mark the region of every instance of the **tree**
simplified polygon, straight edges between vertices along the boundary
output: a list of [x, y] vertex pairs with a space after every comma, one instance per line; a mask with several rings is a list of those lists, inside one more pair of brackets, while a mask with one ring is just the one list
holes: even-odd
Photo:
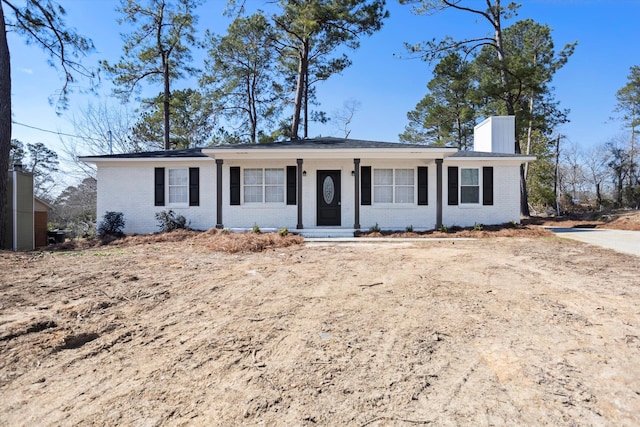
[[555, 206], [556, 195], [554, 190], [555, 170], [555, 154], [547, 148], [554, 143], [538, 131], [534, 130], [531, 137], [531, 149], [530, 154], [536, 155], [536, 161], [531, 164], [527, 178], [527, 184], [529, 199], [530, 203], [534, 206], [539, 206], [545, 208], [551, 206]]
[[335, 51], [342, 47], [358, 49], [360, 35], [370, 35], [379, 30], [388, 14], [384, 9], [385, 4], [384, 0], [279, 0], [283, 13], [272, 17], [280, 36], [277, 40], [279, 52], [281, 53], [284, 69], [291, 69], [295, 63], [296, 69], [295, 91], [291, 127], [291, 139], [298, 139], [302, 110], [305, 109], [305, 122], [304, 137], [308, 137], [308, 110], [309, 92], [314, 83], [327, 79], [332, 75], [340, 72], [351, 64], [346, 54], [338, 57], [332, 57]]
[[[171, 128], [170, 137], [170, 144], [172, 148], [181, 149], [205, 146], [209, 144], [216, 124], [216, 115], [213, 109], [212, 102], [204, 97], [199, 91], [192, 89], [174, 91], [171, 98], [170, 107], [171, 112], [170, 117]], [[157, 98], [143, 100], [143, 111], [139, 119], [132, 128], [132, 140], [148, 148], [161, 149], [160, 143], [163, 133], [163, 107], [164, 97], [161, 93]]]
[[607, 167], [608, 166], [612, 173], [615, 191], [615, 199], [617, 207], [621, 207], [623, 204], [624, 184], [630, 172], [629, 157], [626, 151], [623, 147], [624, 143], [618, 139], [614, 139], [605, 144], [609, 152]]
[[26, 42], [40, 46], [50, 57], [50, 64], [61, 69], [64, 76], [63, 85], [59, 93], [57, 106], [63, 110], [68, 104], [68, 96], [72, 90], [71, 85], [80, 77], [94, 78], [95, 74], [81, 62], [83, 57], [94, 48], [91, 40], [80, 35], [67, 27], [64, 21], [65, 10], [53, 0], [26, 0], [17, 5], [14, 1], [0, 0], [0, 242], [5, 242], [7, 211], [7, 189], [8, 177], [6, 172], [9, 167], [9, 154], [11, 147], [11, 77], [10, 52], [7, 40], [7, 31], [13, 31], [23, 36]]
[[10, 156], [12, 160], [12, 164], [21, 164], [25, 171], [33, 174], [34, 182], [34, 194], [39, 197], [46, 200], [51, 200], [50, 193], [56, 183], [53, 175], [59, 171], [59, 160], [56, 152], [46, 147], [43, 143], [39, 142], [34, 144], [28, 143], [25, 151], [25, 144], [18, 140], [12, 140], [12, 146]]
[[147, 80], [151, 83], [163, 82], [163, 132], [164, 149], [170, 149], [170, 116], [171, 82], [182, 77], [184, 73], [194, 73], [194, 69], [188, 65], [191, 60], [190, 47], [195, 44], [194, 27], [197, 19], [193, 12], [201, 0], [177, 0], [175, 5], [167, 0], [121, 0], [120, 12], [124, 15], [118, 22], [140, 26], [137, 30], [128, 35], [123, 35], [124, 47], [124, 54], [118, 63], [113, 65], [104, 60], [100, 63], [114, 79], [116, 86], [115, 93], [127, 101], [134, 90], [139, 89], [140, 81]]
[[39, 142], [34, 144], [27, 144], [29, 156], [29, 161], [26, 169], [34, 175], [34, 194], [39, 197], [48, 200], [52, 199], [50, 193], [55, 186], [56, 182], [53, 175], [59, 171], [59, 163], [58, 156], [56, 152], [48, 148], [43, 143]]
[[215, 105], [215, 110], [220, 112], [229, 120], [232, 127], [235, 140], [240, 141], [258, 142], [259, 136], [267, 134], [280, 114], [279, 93], [282, 89], [276, 78], [276, 55], [273, 28], [261, 12], [247, 17], [239, 17], [232, 22], [226, 35], [222, 37], [206, 32], [206, 44], [208, 48], [208, 58], [205, 62], [206, 72], [200, 80], [202, 85], [210, 88], [209, 93]]
[[61, 192], [55, 201], [51, 221], [57, 224], [58, 228], [66, 229], [71, 231], [73, 237], [85, 237], [91, 235], [95, 232], [96, 216], [97, 181], [93, 178], [85, 178], [78, 186], [70, 186]]
[[628, 186], [640, 185], [640, 174], [638, 173], [640, 169], [637, 164], [637, 150], [636, 136], [640, 131], [640, 66], [632, 66], [629, 74], [627, 78], [627, 84], [616, 93], [617, 105], [615, 111], [622, 114], [621, 119], [624, 123], [624, 126], [630, 129], [629, 148], [628, 152], [629, 160]]
[[[537, 63], [541, 56], [517, 56], [517, 46], [514, 42], [510, 52], [501, 21], [516, 16], [519, 5], [512, 1], [503, 7], [500, 0], [485, 0], [486, 10], [463, 5], [463, 0], [399, 0], [404, 4], [413, 4], [415, 14], [429, 14], [449, 8], [475, 15], [488, 24], [493, 33], [492, 37], [482, 37], [456, 41], [449, 36], [440, 41], [433, 41], [408, 46], [411, 52], [419, 54], [429, 61], [443, 56], [452, 51], [461, 51], [468, 55], [480, 48], [485, 52], [484, 60], [476, 61], [479, 65], [485, 63], [489, 72], [479, 79], [480, 91], [488, 96], [493, 102], [499, 101], [503, 108], [492, 108], [502, 110], [501, 114], [516, 115], [525, 90], [524, 81], [525, 76], [536, 76], [539, 84], [546, 81], [544, 72], [539, 72], [541, 65]], [[521, 166], [521, 215], [529, 216], [525, 168]], [[522, 153], [519, 135], [515, 134], [515, 153]], [[521, 46], [533, 47], [530, 43], [525, 43]], [[558, 69], [549, 66], [549, 70]]]
[[470, 64], [465, 61], [456, 51], [441, 59], [434, 69], [434, 77], [427, 85], [429, 92], [417, 105], [415, 109], [407, 114], [410, 123], [399, 137], [401, 141], [410, 142], [427, 142], [437, 145], [455, 146], [461, 149], [469, 149], [471, 144], [475, 122], [475, 108], [472, 101], [474, 88]]
[[126, 105], [107, 100], [97, 103], [89, 103], [70, 118], [76, 138], [62, 137], [63, 151], [67, 158], [72, 160], [80, 172], [80, 179], [88, 177], [95, 177], [95, 168], [91, 165], [78, 160], [78, 156], [141, 152], [148, 147], [131, 137], [132, 113]]
[[610, 153], [607, 149], [606, 145], [598, 145], [586, 151], [583, 155], [584, 169], [589, 181], [593, 184], [595, 192], [596, 206], [599, 210], [603, 203], [603, 187], [605, 180], [607, 177], [607, 165], [610, 161]]
[[352, 98], [345, 101], [344, 100], [342, 109], [336, 111], [331, 119], [338, 131], [343, 132], [344, 138], [348, 138], [351, 132], [350, 126], [357, 111], [361, 107], [361, 103], [357, 100]]

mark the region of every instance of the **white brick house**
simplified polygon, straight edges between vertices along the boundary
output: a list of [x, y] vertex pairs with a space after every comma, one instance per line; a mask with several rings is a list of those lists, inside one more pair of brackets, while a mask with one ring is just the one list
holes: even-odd
[[476, 127], [476, 147], [482, 147], [483, 151], [459, 151], [454, 148], [332, 138], [320, 138], [255, 145], [245, 144], [168, 151], [83, 157], [83, 161], [96, 164], [98, 187], [97, 210], [99, 218], [107, 211], [118, 211], [124, 213], [126, 233], [147, 233], [158, 231], [154, 213], [170, 209], [186, 217], [194, 229], [225, 228], [248, 229], [257, 224], [261, 229], [286, 227], [291, 231], [320, 234], [339, 230], [345, 233], [368, 229], [376, 224], [382, 229], [402, 230], [411, 225], [415, 231], [441, 227], [500, 224], [520, 220], [520, 165], [536, 158], [514, 154], [513, 117], [492, 117]]

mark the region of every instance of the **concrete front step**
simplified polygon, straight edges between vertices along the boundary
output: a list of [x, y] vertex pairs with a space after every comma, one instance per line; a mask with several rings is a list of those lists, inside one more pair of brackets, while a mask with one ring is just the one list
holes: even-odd
[[311, 229], [301, 229], [289, 230], [292, 232], [301, 235], [306, 238], [337, 238], [354, 237], [355, 229], [338, 229], [316, 228]]

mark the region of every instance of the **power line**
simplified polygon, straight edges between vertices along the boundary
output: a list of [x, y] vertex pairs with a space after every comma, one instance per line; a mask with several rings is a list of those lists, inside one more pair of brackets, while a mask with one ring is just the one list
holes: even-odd
[[13, 124], [40, 131], [43, 132], [54, 134], [60, 136], [66, 136], [76, 138], [92, 140], [97, 141], [101, 141], [100, 139], [70, 134], [57, 131], [55, 131], [49, 130], [26, 124], [18, 122], [12, 120], [12, 124]]

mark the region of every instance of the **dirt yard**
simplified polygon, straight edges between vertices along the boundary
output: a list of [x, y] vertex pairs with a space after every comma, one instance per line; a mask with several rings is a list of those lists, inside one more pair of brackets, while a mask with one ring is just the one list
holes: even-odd
[[14, 254], [0, 251], [0, 425], [138, 425], [142, 426], [221, 425], [313, 426], [318, 425], [383, 426], [446, 425], [639, 425], [640, 416], [640, 259], [552, 237], [381, 243], [369, 241], [341, 245], [315, 243], [250, 253], [213, 252], [203, 236], [174, 242], [150, 241], [64, 252]]

